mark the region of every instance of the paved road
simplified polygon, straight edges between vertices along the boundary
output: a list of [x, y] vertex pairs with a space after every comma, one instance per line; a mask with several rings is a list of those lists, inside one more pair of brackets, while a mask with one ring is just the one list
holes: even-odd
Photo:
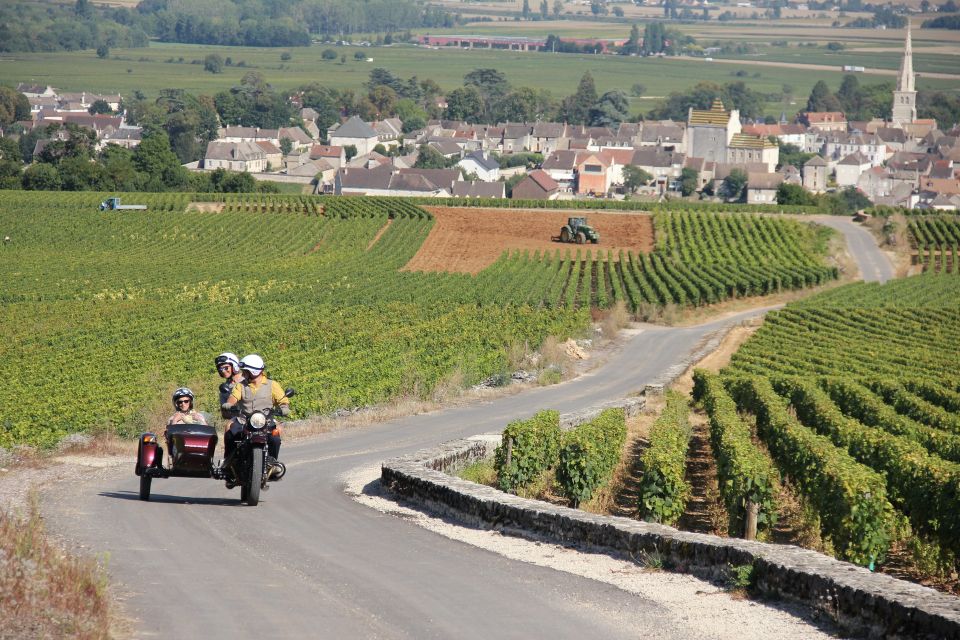
[[713, 330], [760, 312], [754, 311], [696, 327], [682, 328], [649, 327], [627, 341], [603, 366], [570, 382], [495, 400], [333, 434], [311, 442], [283, 448], [289, 476], [266, 493], [260, 507], [238, 506], [239, 490], [226, 491], [220, 482], [186, 479], [154, 480], [152, 502], [137, 500], [137, 479], [130, 470], [47, 498], [44, 510], [56, 529], [97, 552], [109, 552], [109, 567], [132, 615], [136, 616], [138, 637], [399, 638], [633, 638], [664, 634], [668, 637], [690, 637], [692, 626], [670, 627], [659, 603], [634, 596], [603, 583], [515, 561], [434, 534], [408, 522], [361, 506], [343, 493], [343, 473], [450, 439], [492, 431], [543, 408], [571, 411], [633, 392], [684, 358]]
[[894, 278], [893, 266], [888, 258], [877, 246], [876, 241], [872, 233], [861, 225], [852, 221], [850, 217], [819, 215], [809, 217], [822, 225], [828, 226], [839, 231], [844, 235], [851, 254], [859, 266], [862, 279], [868, 282], [885, 282]]

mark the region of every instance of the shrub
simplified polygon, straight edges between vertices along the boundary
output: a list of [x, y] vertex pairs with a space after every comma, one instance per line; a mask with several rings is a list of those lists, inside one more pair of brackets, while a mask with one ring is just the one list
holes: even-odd
[[709, 418], [711, 447], [717, 463], [720, 492], [730, 517], [728, 530], [731, 535], [743, 535], [747, 502], [758, 505], [758, 533], [769, 529], [776, 523], [777, 511], [775, 495], [779, 475], [769, 459], [754, 445], [750, 429], [739, 416], [736, 405], [723, 386], [720, 377], [697, 368], [694, 373], [694, 398], [701, 402]]
[[[532, 419], [511, 422], [503, 432], [503, 443], [497, 447], [495, 454], [495, 465], [498, 476], [498, 485], [504, 491], [515, 492], [517, 488], [527, 485], [545, 471], [556, 464], [560, 441], [559, 412], [550, 410], [538, 412]], [[512, 443], [510, 460], [508, 465], [506, 453], [508, 441]]]
[[604, 411], [595, 419], [564, 433], [562, 437], [557, 472], [557, 480], [564, 496], [570, 500], [571, 506], [578, 507], [580, 503], [591, 498], [596, 490], [608, 483], [621, 456], [621, 451], [626, 438], [625, 416], [623, 409], [609, 409]]
[[649, 436], [650, 444], [641, 457], [643, 475], [639, 490], [639, 511], [644, 520], [673, 525], [683, 513], [690, 494], [690, 484], [684, 480], [686, 457], [691, 435], [688, 417], [689, 412], [686, 397], [671, 390], [667, 395], [666, 406], [652, 427]]

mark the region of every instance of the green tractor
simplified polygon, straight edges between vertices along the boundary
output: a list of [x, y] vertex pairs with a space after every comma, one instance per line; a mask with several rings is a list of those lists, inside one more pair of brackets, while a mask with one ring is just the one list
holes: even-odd
[[585, 217], [569, 217], [566, 225], [561, 228], [560, 235], [552, 238], [554, 241], [567, 242], [574, 242], [578, 244], [583, 244], [589, 241], [594, 244], [599, 243], [599, 234], [594, 228], [588, 225]]

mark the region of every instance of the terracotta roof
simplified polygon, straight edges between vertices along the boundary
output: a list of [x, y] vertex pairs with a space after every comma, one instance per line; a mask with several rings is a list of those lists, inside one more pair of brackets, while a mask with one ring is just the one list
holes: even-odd
[[542, 189], [548, 192], [553, 191], [559, 188], [559, 184], [544, 171], [539, 169], [533, 171], [528, 174], [528, 178], [532, 180]]
[[332, 157], [335, 158], [339, 158], [343, 155], [344, 151], [342, 146], [330, 145], [322, 145], [316, 144], [311, 147], [310, 155], [311, 159]]

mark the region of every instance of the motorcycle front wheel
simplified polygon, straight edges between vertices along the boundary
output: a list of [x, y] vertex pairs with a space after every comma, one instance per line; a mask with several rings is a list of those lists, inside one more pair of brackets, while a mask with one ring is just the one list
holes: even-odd
[[249, 506], [255, 506], [258, 504], [263, 472], [264, 455], [262, 450], [256, 449], [252, 452], [252, 458], [250, 468], [249, 484], [244, 487], [246, 490], [246, 498], [241, 494], [241, 499], [246, 501]]

